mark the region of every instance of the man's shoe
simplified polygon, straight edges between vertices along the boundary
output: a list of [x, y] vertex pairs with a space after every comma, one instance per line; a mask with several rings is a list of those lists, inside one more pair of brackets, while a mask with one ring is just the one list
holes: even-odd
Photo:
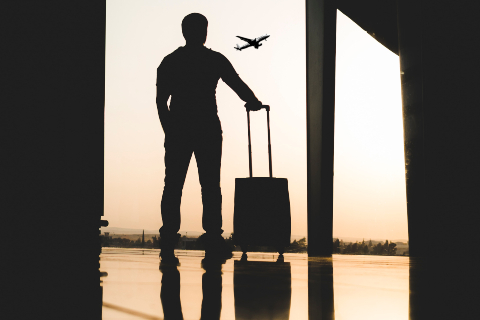
[[224, 238], [220, 235], [215, 236], [211, 236], [205, 235], [205, 258], [209, 260], [225, 260], [229, 259], [233, 257], [232, 248], [229, 247]]
[[172, 252], [166, 253], [162, 255], [162, 251], [160, 254], [161, 262], [160, 267], [165, 266], [180, 266], [180, 263], [178, 258], [174, 256], [173, 250]]
[[220, 260], [225, 260], [230, 259], [233, 257], [233, 253], [227, 248], [219, 248], [221, 249], [206, 250], [205, 253], [205, 258], [209, 260], [211, 259]]
[[170, 265], [179, 266], [180, 264], [178, 258], [176, 258], [174, 253], [174, 249], [180, 237], [180, 234], [176, 234], [174, 235], [161, 237], [160, 240], [160, 253], [159, 255], [161, 259], [162, 264], [166, 265]]
[[205, 258], [201, 260], [201, 266], [204, 270], [209, 271], [221, 271], [222, 269], [222, 265], [226, 263], [226, 261], [225, 259], [217, 258], [213, 258], [209, 257], [211, 258]]

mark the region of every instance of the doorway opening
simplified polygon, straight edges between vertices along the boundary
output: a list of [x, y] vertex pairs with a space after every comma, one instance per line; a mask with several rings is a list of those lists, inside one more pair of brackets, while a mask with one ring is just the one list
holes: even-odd
[[406, 251], [408, 240], [402, 110], [399, 57], [379, 43], [341, 12], [337, 10], [336, 81], [335, 107], [334, 210], [333, 236], [347, 242], [375, 240], [384, 242], [388, 240], [398, 243], [398, 250]]

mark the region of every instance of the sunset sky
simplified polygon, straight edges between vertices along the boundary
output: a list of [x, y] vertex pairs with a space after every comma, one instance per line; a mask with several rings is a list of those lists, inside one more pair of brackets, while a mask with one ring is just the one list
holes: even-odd
[[[137, 1], [107, 0], [105, 95], [105, 219], [114, 227], [156, 230], [161, 226], [160, 204], [164, 177], [164, 135], [156, 111], [156, 70], [164, 56], [185, 44], [181, 31], [181, 21], [188, 13], [199, 12], [206, 16], [209, 22], [206, 46], [225, 55], [241, 77], [263, 103], [271, 106], [271, 122], [273, 173], [275, 177], [288, 178], [292, 216], [292, 235], [307, 235], [306, 140], [305, 8], [304, 1], [285, 1], [163, 0]], [[407, 216], [406, 211], [403, 140], [399, 66], [399, 57], [378, 43], [339, 11], [337, 17], [336, 94], [335, 130], [334, 237], [355, 237], [369, 239], [407, 239]], [[223, 216], [225, 236], [233, 231], [234, 178], [248, 176], [247, 129], [244, 102], [220, 79], [217, 89], [218, 111], [224, 133], [222, 167]], [[201, 225], [202, 204], [196, 164], [193, 156], [184, 187], [182, 202], [182, 231], [203, 231]], [[252, 132], [253, 176], [268, 176], [267, 138], [265, 111], [251, 114]], [[243, 42], [235, 36], [253, 38], [265, 34], [271, 35], [261, 48], [237, 51], [232, 47]]]

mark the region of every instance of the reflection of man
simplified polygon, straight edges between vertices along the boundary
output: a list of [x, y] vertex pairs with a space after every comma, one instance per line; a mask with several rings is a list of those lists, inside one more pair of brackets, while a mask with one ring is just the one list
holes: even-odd
[[[210, 264], [205, 258], [202, 262], [202, 268], [206, 271], [202, 276], [202, 290], [203, 298], [201, 308], [201, 315], [200, 320], [207, 320], [220, 319], [222, 304], [221, 300], [222, 296], [222, 263], [216, 261]], [[160, 297], [165, 320], [175, 319], [176, 320], [183, 319], [183, 315], [180, 298], [180, 274], [178, 268], [167, 262], [166, 266], [162, 260], [159, 268], [162, 274]]]
[[[160, 230], [161, 242], [161, 257], [164, 262], [178, 263], [173, 250], [179, 238], [180, 220], [180, 206], [183, 186], [192, 153], [195, 153], [202, 193], [203, 213], [202, 224], [205, 231], [205, 244], [206, 258], [210, 257], [227, 258], [231, 256], [221, 235], [222, 229], [220, 175], [222, 144], [222, 134], [221, 125], [218, 117], [215, 93], [217, 83], [220, 78], [240, 96], [246, 103], [245, 107], [250, 110], [259, 110], [262, 104], [250, 89], [239, 77], [226, 57], [203, 46], [206, 40], [208, 21], [202, 14], [193, 13], [186, 16], [182, 22], [182, 30], [186, 44], [165, 57], [157, 70], [157, 105], [160, 121], [165, 133], [165, 183], [161, 205], [163, 225]], [[171, 95], [171, 100], [169, 108], [166, 103]]]
[[183, 319], [183, 315], [181, 306], [180, 293], [180, 274], [176, 266], [175, 267], [167, 266], [167, 267], [160, 265], [160, 270], [162, 274], [160, 297], [164, 315], [165, 320], [173, 319], [178, 320]]

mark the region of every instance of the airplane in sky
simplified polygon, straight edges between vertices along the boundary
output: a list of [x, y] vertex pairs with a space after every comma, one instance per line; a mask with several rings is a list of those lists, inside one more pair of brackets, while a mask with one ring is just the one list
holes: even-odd
[[242, 46], [236, 45], [235, 49], [240, 51], [251, 46], [254, 46], [256, 50], [257, 49], [261, 46], [260, 41], [264, 40], [267, 41], [266, 39], [271, 36], [266, 34], [257, 38], [251, 39], [245, 38], [240, 36], [236, 36], [242, 40], [247, 42], [248, 43]]

